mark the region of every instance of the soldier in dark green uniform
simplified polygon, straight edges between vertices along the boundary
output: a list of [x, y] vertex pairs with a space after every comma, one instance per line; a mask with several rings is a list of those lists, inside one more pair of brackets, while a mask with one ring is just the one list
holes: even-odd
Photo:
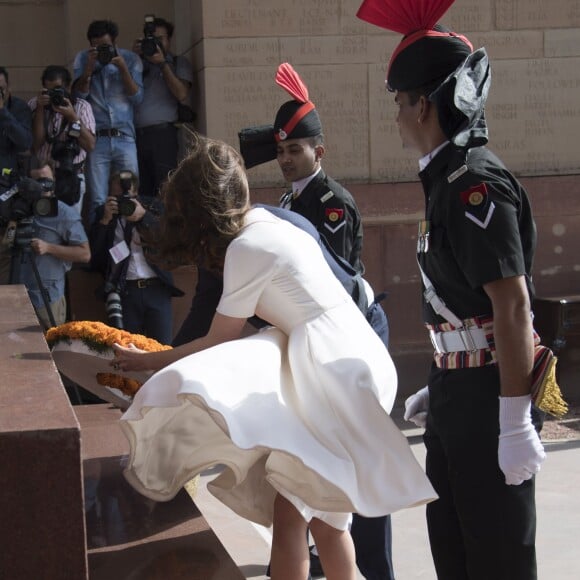
[[420, 175], [426, 201], [425, 219], [419, 224], [418, 257], [424, 286], [423, 317], [436, 351], [427, 386], [408, 400], [406, 417], [426, 427], [427, 473], [440, 498], [426, 507], [431, 548], [439, 580], [532, 580], [536, 579], [534, 478], [545, 456], [531, 413], [532, 374], [537, 336], [533, 331], [530, 307], [532, 295], [531, 270], [536, 240], [535, 227], [526, 191], [488, 148], [484, 108], [490, 82], [490, 68], [484, 48], [474, 51], [468, 39], [435, 24], [452, 2], [446, 2], [428, 18], [397, 19], [387, 0], [365, 0], [357, 15], [366, 21], [406, 34], [390, 59], [386, 86], [394, 93], [398, 109], [397, 122], [404, 145], [418, 150]]
[[273, 126], [263, 126], [245, 131], [256, 131], [262, 136], [264, 145], [265, 156], [257, 160], [255, 144], [244, 141], [245, 132], [240, 132], [240, 146], [248, 168], [263, 162], [277, 159], [289, 189], [280, 199], [280, 206], [296, 212], [307, 218], [327, 240], [335, 253], [344, 258], [361, 274], [364, 270], [361, 260], [363, 233], [360, 213], [352, 196], [348, 190], [327, 175], [322, 168], [321, 164], [325, 151], [323, 131], [319, 115], [314, 105], [308, 98], [308, 91], [289, 63], [282, 63], [275, 80], [295, 98], [286, 102], [279, 108]]

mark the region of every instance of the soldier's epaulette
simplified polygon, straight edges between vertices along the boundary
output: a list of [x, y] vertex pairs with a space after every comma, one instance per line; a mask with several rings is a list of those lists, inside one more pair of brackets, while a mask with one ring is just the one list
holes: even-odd
[[327, 191], [327, 192], [323, 194], [320, 198], [320, 202], [323, 203], [324, 203], [334, 197], [334, 193], [330, 190]]
[[462, 164], [459, 168], [455, 170], [447, 176], [447, 179], [448, 183], [452, 183], [460, 177], [469, 171], [467, 164]]

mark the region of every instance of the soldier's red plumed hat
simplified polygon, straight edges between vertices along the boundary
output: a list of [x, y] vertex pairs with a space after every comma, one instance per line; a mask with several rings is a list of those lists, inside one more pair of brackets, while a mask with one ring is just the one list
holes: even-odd
[[317, 136], [322, 134], [322, 125], [314, 104], [309, 98], [308, 89], [298, 74], [289, 63], [282, 63], [278, 68], [275, 79], [276, 83], [286, 90], [294, 98], [286, 102], [279, 108], [273, 125], [264, 125], [242, 129], [239, 133], [240, 151], [248, 168], [273, 160], [277, 155], [277, 143], [289, 139], [305, 138]]
[[429, 85], [443, 80], [463, 62], [473, 50], [472, 44], [465, 36], [446, 29], [436, 23], [455, 0], [364, 0], [357, 13], [359, 18], [377, 26], [403, 34], [403, 38], [392, 55], [388, 67], [386, 82], [390, 91], [406, 91]]

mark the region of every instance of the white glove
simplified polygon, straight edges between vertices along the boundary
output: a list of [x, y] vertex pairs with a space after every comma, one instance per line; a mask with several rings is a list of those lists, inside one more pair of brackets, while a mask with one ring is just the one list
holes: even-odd
[[524, 481], [529, 479], [539, 471], [541, 464], [546, 457], [543, 446], [531, 420], [531, 395], [514, 397], [499, 397], [499, 420], [500, 430], [498, 450], [498, 456], [499, 466], [505, 476], [506, 484], [511, 485], [519, 485]]
[[406, 399], [405, 404], [404, 420], [415, 423], [419, 427], [426, 427], [427, 414], [429, 405], [429, 397], [428, 386], [425, 386], [417, 392]]

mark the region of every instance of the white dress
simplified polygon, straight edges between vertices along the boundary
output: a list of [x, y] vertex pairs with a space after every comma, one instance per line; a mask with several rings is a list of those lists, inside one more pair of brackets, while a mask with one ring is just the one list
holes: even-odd
[[141, 388], [121, 422], [132, 447], [126, 475], [129, 482], [143, 494], [157, 501], [170, 500], [190, 478], [213, 465], [222, 464], [225, 470], [207, 486], [216, 497], [240, 515], [263, 525], [271, 525], [276, 491], [291, 501], [307, 521], [315, 516], [340, 529], [346, 528], [351, 511], [371, 518], [436, 499], [436, 495], [404, 438], [389, 416], [396, 396], [397, 375], [390, 355], [326, 263], [316, 241], [311, 236], [260, 208], [249, 211], [245, 228], [227, 249], [224, 270], [224, 290], [217, 312], [241, 319], [256, 314], [274, 325], [250, 337], [228, 342], [186, 357], [157, 372]]

